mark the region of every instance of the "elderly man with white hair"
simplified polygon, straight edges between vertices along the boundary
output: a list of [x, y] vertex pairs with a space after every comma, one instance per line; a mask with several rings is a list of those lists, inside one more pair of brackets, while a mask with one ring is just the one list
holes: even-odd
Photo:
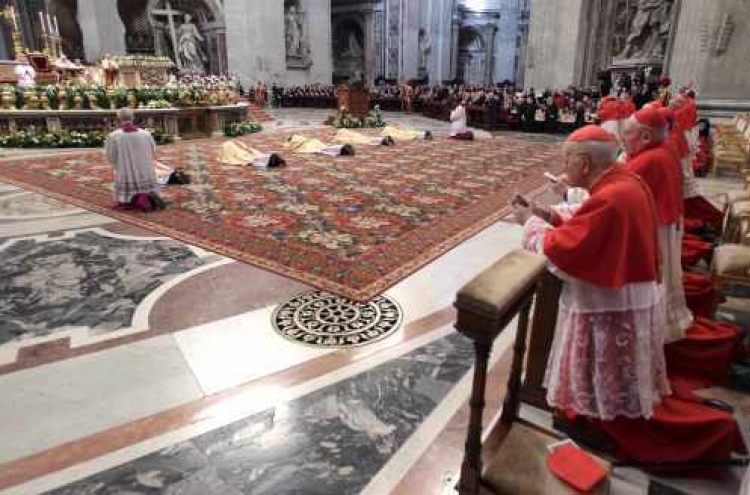
[[571, 134], [562, 148], [566, 174], [569, 185], [589, 190], [590, 196], [571, 214], [538, 207], [518, 195], [513, 204], [517, 221], [524, 225], [524, 248], [547, 255], [552, 270], [563, 282], [556, 328], [546, 379], [548, 403], [556, 409], [606, 421], [619, 417], [634, 418], [650, 418], [654, 407], [669, 393], [663, 349], [663, 329], [666, 317], [662, 288], [659, 283], [658, 243], [656, 236], [657, 216], [653, 198], [645, 183], [637, 176], [615, 161], [618, 145], [615, 137], [598, 126], [587, 126]]
[[656, 204], [658, 220], [658, 236], [664, 285], [666, 290], [667, 324], [664, 337], [667, 344], [682, 339], [694, 320], [687, 306], [684, 292], [681, 253], [682, 246], [680, 225], [683, 212], [682, 185], [682, 174], [678, 158], [667, 142], [667, 122], [663, 112], [654, 107], [645, 107], [633, 115], [626, 124], [622, 136], [622, 142], [627, 154], [627, 167], [642, 178], [651, 190]]
[[121, 127], [108, 136], [105, 145], [106, 155], [114, 170], [114, 201], [120, 205], [130, 204], [134, 197], [139, 194], [155, 195], [159, 189], [155, 169], [155, 141], [148, 131], [138, 128], [134, 122], [134, 114], [131, 109], [123, 108], [118, 111], [118, 117]]

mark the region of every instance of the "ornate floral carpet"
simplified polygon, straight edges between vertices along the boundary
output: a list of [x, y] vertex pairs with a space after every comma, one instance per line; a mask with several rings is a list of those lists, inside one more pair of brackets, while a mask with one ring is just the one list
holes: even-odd
[[[169, 186], [163, 193], [170, 205], [166, 211], [146, 215], [111, 209], [111, 170], [101, 152], [92, 152], [30, 158], [0, 162], [0, 179], [225, 255], [285, 275], [319, 288], [359, 301], [367, 301], [505, 215], [508, 201], [514, 192], [532, 192], [543, 184], [542, 172], [555, 169], [555, 146], [505, 139], [458, 142], [439, 139], [385, 147], [358, 147], [355, 157], [302, 156], [284, 153], [282, 145], [288, 134], [276, 133], [241, 138], [246, 142], [264, 151], [281, 151], [289, 166], [281, 169], [268, 170], [220, 165], [215, 159], [222, 139], [195, 141], [158, 148], [158, 159], [173, 167], [183, 166], [193, 178], [191, 186]], [[326, 139], [334, 132], [327, 129], [304, 133]]]

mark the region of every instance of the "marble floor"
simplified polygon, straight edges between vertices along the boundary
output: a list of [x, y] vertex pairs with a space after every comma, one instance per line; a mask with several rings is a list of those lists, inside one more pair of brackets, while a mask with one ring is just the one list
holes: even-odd
[[[341, 350], [308, 347], [283, 338], [271, 327], [274, 308], [311, 288], [288, 279], [8, 185], [0, 184], [0, 413], [0, 494], [138, 494], [449, 493], [461, 460], [472, 359], [470, 344], [453, 330], [455, 293], [462, 285], [520, 243], [520, 228], [507, 222], [496, 223], [385, 292], [404, 311], [400, 329], [372, 345]], [[269, 111], [276, 120], [267, 124], [264, 132], [320, 126], [331, 111], [286, 109]], [[505, 384], [512, 330], [498, 340], [492, 358], [491, 378]], [[445, 133], [447, 124], [415, 116], [385, 114], [388, 122]], [[736, 185], [722, 180], [705, 183], [713, 194]], [[490, 410], [497, 412], [504, 388], [492, 390]], [[621, 493], [641, 493], [629, 481]], [[6, 150], [1, 157], [25, 152]], [[530, 135], [523, 139], [551, 139]]]

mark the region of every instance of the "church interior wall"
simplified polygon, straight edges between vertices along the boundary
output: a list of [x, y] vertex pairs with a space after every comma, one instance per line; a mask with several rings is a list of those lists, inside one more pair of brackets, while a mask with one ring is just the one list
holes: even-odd
[[576, 52], [579, 30], [582, 0], [566, 0], [564, 8], [557, 3], [546, 0], [531, 0], [530, 32], [526, 58], [525, 79], [525, 86], [534, 88], [538, 91], [548, 88], [561, 88], [569, 86], [575, 79]]
[[682, 0], [681, 9], [669, 73], [675, 81], [682, 84], [695, 81], [701, 99], [712, 100], [737, 100], [750, 98], [750, 34], [750, 4], [744, 0], [723, 0], [719, 2], [706, 2], [702, 0]]
[[301, 3], [307, 15], [307, 33], [310, 42], [312, 65], [307, 69], [288, 69], [286, 59], [284, 16], [284, 2], [277, 0], [261, 0], [250, 2], [243, 0], [225, 0], [225, 12], [227, 24], [227, 47], [230, 72], [239, 74], [244, 82], [253, 82], [263, 80], [269, 83], [278, 82], [288, 85], [318, 83], [330, 83], [333, 68], [331, 50], [331, 13], [329, 0], [303, 0]]
[[117, 0], [79, 0], [78, 20], [83, 33], [83, 43], [86, 60], [93, 62], [108, 54], [121, 54], [126, 52], [125, 39], [125, 29], [117, 9]]

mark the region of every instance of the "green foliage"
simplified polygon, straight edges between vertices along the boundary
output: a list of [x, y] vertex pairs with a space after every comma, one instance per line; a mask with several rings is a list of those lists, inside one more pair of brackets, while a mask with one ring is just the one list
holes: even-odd
[[379, 106], [375, 106], [374, 110], [364, 119], [359, 119], [351, 116], [346, 108], [342, 107], [334, 120], [332, 125], [337, 128], [346, 128], [350, 129], [363, 128], [377, 128], [384, 127], [386, 123], [383, 118]]
[[[15, 148], [98, 148], [104, 146], [107, 134], [99, 130], [83, 130], [52, 132], [31, 130], [27, 131], [24, 130], [0, 136], [0, 147]], [[173, 136], [157, 130], [150, 130], [157, 145], [169, 144], [175, 141]]]
[[261, 131], [262, 127], [260, 123], [250, 120], [246, 120], [242, 122], [227, 122], [224, 126], [223, 132], [226, 137], [235, 137], [247, 134], [256, 133]]
[[106, 139], [106, 134], [100, 131], [62, 131], [58, 132], [36, 131], [19, 131], [4, 136], [0, 136], [0, 147], [27, 148], [70, 148], [99, 147], [103, 146]]
[[146, 129], [151, 133], [153, 138], [157, 145], [163, 145], [170, 144], [174, 142], [174, 136], [157, 129], [150, 129]]

